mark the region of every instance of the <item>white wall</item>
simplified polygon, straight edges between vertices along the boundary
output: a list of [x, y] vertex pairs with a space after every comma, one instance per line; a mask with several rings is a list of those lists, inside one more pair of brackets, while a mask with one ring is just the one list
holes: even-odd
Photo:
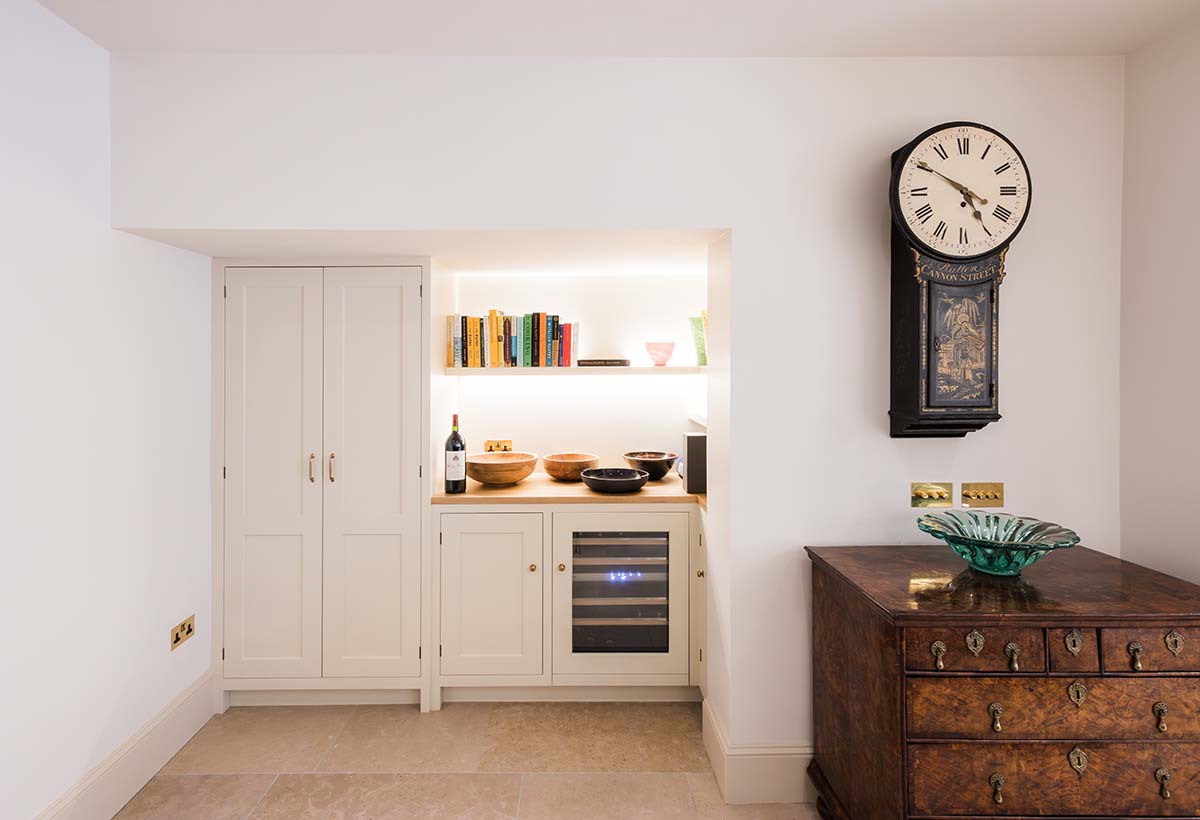
[[[0, 326], [0, 425], [8, 431], [0, 477], [5, 568], [0, 574], [0, 644], [4, 649], [3, 702], [7, 711], [0, 739], [0, 815], [29, 819], [53, 801], [209, 669], [211, 589], [209, 474], [209, 283], [206, 259], [109, 230], [109, 55], [32, 0], [9, 0], [0, 6], [0, 154], [3, 304]], [[194, 612], [200, 635], [172, 654], [169, 650], [169, 628]]]
[[[114, 223], [138, 228], [612, 228], [730, 228], [732, 240], [729, 545], [730, 623], [712, 626], [728, 634], [730, 691], [721, 717], [735, 745], [810, 743], [806, 543], [922, 542], [906, 504], [909, 480], [1003, 480], [1014, 511], [1049, 517], [1079, 528], [1089, 545], [1118, 551], [1119, 313], [1123, 112], [1121, 58], [836, 60], [407, 59], [394, 57], [122, 54], [114, 59]], [[931, 124], [958, 118], [982, 120], [1002, 129], [1020, 146], [1034, 174], [1032, 216], [1010, 255], [1002, 293], [1000, 382], [1004, 420], [962, 440], [894, 440], [887, 438], [889, 261], [886, 192], [889, 153]]]
[[1196, 307], [1200, 302], [1200, 281], [1194, 248], [1196, 202], [1200, 184], [1200, 158], [1194, 149], [1200, 115], [1200, 26], [1193, 26], [1128, 56], [1126, 66], [1126, 129], [1121, 340], [1122, 394], [1122, 537], [1124, 557], [1200, 583], [1200, 554], [1190, 509], [1194, 506], [1200, 451], [1200, 435], [1194, 422], [1200, 401], [1200, 369], [1194, 360]]

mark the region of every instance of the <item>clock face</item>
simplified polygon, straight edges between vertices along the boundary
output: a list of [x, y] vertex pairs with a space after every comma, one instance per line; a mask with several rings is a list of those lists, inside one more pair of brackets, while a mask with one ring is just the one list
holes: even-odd
[[910, 145], [893, 172], [891, 196], [894, 216], [913, 242], [935, 255], [954, 260], [974, 259], [998, 252], [1012, 240], [1026, 219], [1031, 193], [1029, 173], [1019, 152], [1006, 138], [988, 127], [970, 123], [952, 123], [930, 130]]

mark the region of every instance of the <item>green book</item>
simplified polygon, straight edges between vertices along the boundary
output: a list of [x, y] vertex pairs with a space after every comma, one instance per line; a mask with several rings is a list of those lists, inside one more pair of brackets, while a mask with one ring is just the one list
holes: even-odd
[[691, 329], [696, 353], [697, 365], [702, 366], [707, 366], [706, 342], [705, 331], [703, 321], [703, 317], [690, 317], [689, 322]]
[[523, 339], [522, 366], [527, 367], [532, 367], [532, 328], [533, 316], [527, 313], [523, 318]]

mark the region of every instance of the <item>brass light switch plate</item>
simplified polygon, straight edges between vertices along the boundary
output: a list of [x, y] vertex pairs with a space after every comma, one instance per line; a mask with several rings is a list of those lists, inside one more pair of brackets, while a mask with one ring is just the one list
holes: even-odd
[[962, 508], [997, 508], [1005, 506], [1004, 495], [1004, 482], [964, 482], [962, 486]]
[[194, 614], [184, 621], [171, 629], [171, 642], [170, 647], [172, 652], [189, 639], [195, 633], [194, 619]]
[[485, 443], [485, 452], [512, 452], [512, 440], [487, 440]]
[[913, 482], [911, 486], [911, 506], [915, 508], [925, 508], [929, 507], [946, 508], [953, 506], [953, 483]]

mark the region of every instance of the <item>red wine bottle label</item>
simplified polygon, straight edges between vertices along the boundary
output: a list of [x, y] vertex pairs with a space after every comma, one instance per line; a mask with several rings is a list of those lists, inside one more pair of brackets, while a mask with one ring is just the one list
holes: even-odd
[[465, 467], [465, 452], [461, 451], [446, 450], [445, 473], [445, 480], [450, 481], [464, 480], [466, 478]]

